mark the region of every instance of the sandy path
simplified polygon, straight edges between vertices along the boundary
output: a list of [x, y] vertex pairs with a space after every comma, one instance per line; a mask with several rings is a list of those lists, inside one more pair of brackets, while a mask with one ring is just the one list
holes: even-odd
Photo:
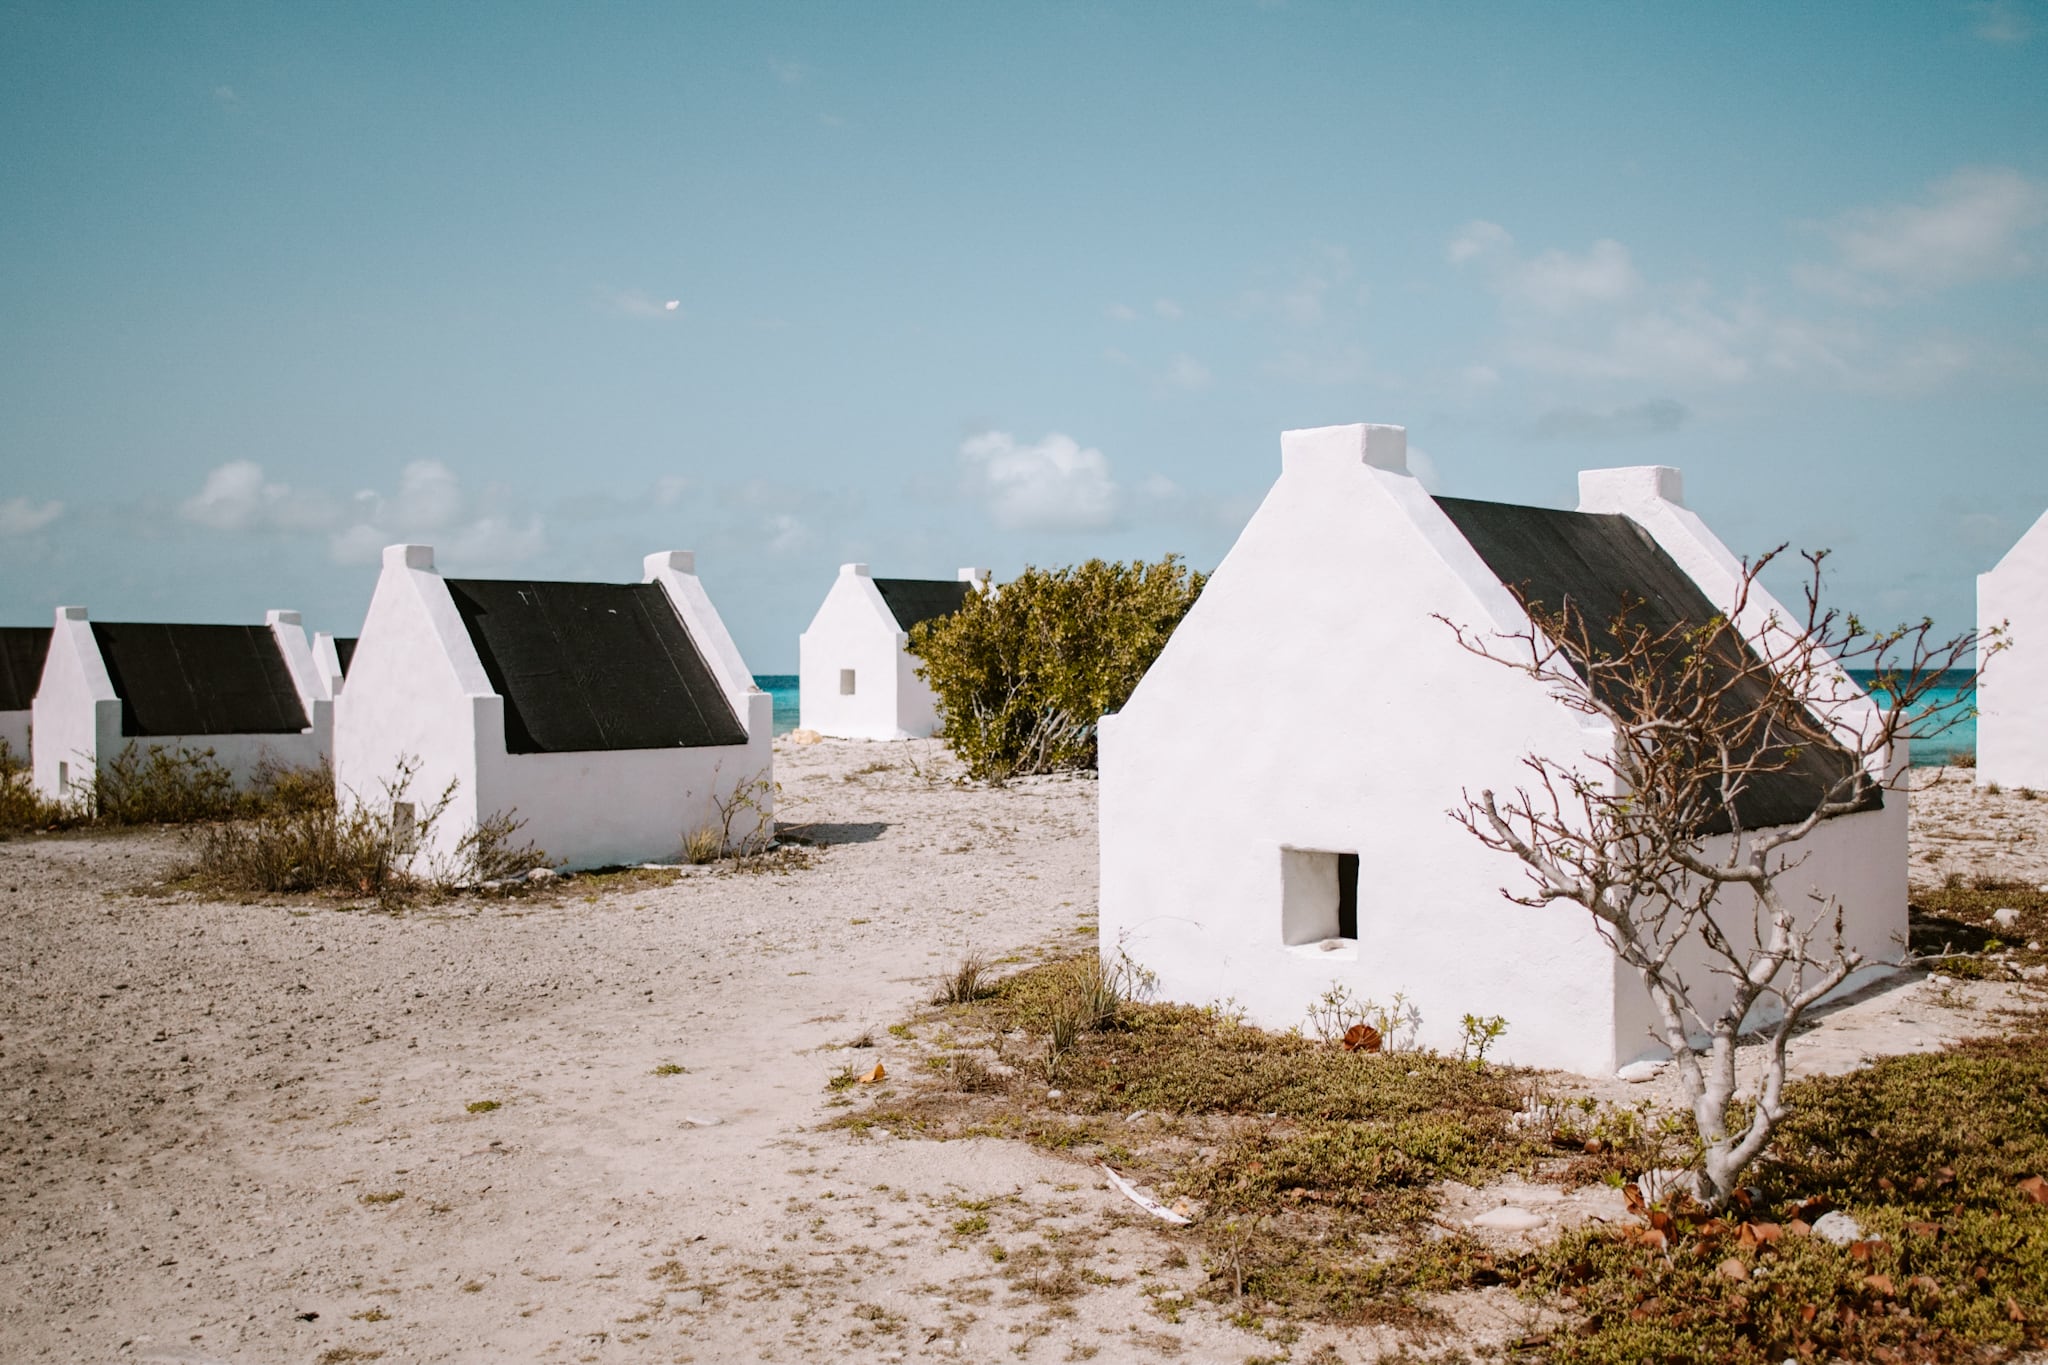
[[[676, 886], [391, 917], [319, 906], [231, 905], [126, 894], [178, 860], [173, 836], [89, 838], [0, 843], [0, 1336], [8, 1359], [342, 1360], [353, 1349], [405, 1360], [836, 1359], [860, 1353], [982, 1359], [1055, 1332], [1074, 1341], [1156, 1320], [1135, 1290], [1091, 1295], [1085, 1312], [1014, 1286], [1048, 1235], [1087, 1224], [1091, 1253], [1108, 1268], [1156, 1250], [1077, 1169], [1014, 1144], [863, 1141], [814, 1129], [833, 1114], [824, 1082], [847, 1059], [913, 1064], [888, 1033], [962, 950], [1019, 951], [1093, 922], [1093, 783], [1058, 780], [990, 792], [929, 785], [904, 770], [857, 774], [895, 747], [825, 745], [778, 755], [792, 818], [834, 843], [792, 875], [691, 875]], [[987, 1201], [990, 1233], [956, 1235], [960, 1200]], [[820, 1050], [866, 1029], [875, 1051]]]
[[[860, 1139], [818, 1127], [835, 1113], [826, 1079], [850, 1059], [904, 1073], [918, 1058], [888, 1032], [967, 948], [998, 955], [1093, 939], [1094, 783], [1050, 780], [991, 792], [928, 782], [903, 761], [934, 762], [930, 746], [825, 745], [777, 750], [785, 817], [826, 843], [810, 867], [783, 875], [692, 873], [675, 885], [456, 907], [392, 917], [319, 905], [229, 904], [130, 893], [178, 863], [179, 840], [163, 834], [0, 843], [0, 1357], [9, 1360], [443, 1360], [1242, 1359], [1282, 1348], [1206, 1308], [1173, 1309], [1204, 1273], [1084, 1168], [1015, 1143]], [[1973, 1031], [1991, 999], [1936, 1002], [1917, 986], [1877, 994], [1801, 1041], [1815, 1071]], [[1958, 785], [1915, 816], [1916, 869], [1963, 868], [1989, 828], [2012, 871], [2031, 876], [2048, 830], [2048, 803], [1973, 796]], [[1460, 1327], [1498, 1336], [1531, 1311], [1491, 1290], [1459, 1301]], [[1345, 1359], [1374, 1359], [1386, 1338], [1311, 1331], [1291, 1347], [1296, 1360], [1335, 1339]], [[874, 1050], [834, 1048], [869, 1030]]]

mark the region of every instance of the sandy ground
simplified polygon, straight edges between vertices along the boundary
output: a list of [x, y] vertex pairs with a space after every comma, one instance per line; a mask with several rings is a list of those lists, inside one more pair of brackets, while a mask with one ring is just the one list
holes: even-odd
[[[185, 856], [174, 834], [32, 839], [0, 844], [0, 1359], [82, 1361], [637, 1361], [990, 1359], [1241, 1361], [1282, 1347], [1190, 1299], [1202, 1269], [1087, 1167], [1013, 1143], [907, 1141], [820, 1128], [837, 1112], [826, 1081], [849, 1061], [905, 1074], [917, 1055], [885, 1030], [928, 996], [933, 978], [970, 948], [996, 956], [1093, 941], [1094, 783], [1053, 779], [982, 791], [931, 780], [944, 763], [930, 745], [781, 744], [777, 751], [785, 818], [821, 844], [809, 867], [771, 874], [693, 870], [673, 886], [605, 889], [574, 880], [552, 897], [383, 914], [302, 903], [223, 904], [148, 889]], [[1828, 1068], [1981, 1030], [2005, 987], [1938, 991], [1916, 979], [1836, 1011], [1802, 1042], [1802, 1065]], [[2048, 880], [2048, 803], [1979, 796], [1958, 785], [1917, 845], [1939, 848], [1928, 875], [1968, 869], [1986, 839], [2013, 874]], [[1459, 1303], [1461, 1325], [1498, 1338], [1536, 1321], [1510, 1294], [1490, 1291]], [[1370, 1360], [1395, 1343], [1382, 1334], [1311, 1332], [1290, 1347], [1298, 1361], [1327, 1341], [1347, 1360]], [[1543, 1194], [1519, 1190], [1459, 1193], [1457, 1214]], [[1626, 1098], [1656, 1089], [1599, 1083]]]

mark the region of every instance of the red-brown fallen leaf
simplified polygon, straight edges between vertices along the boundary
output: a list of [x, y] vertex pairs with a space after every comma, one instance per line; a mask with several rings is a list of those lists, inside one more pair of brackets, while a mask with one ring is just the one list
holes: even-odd
[[1876, 1183], [1880, 1190], [1887, 1194], [1892, 1194], [1896, 1192], [1896, 1185], [1887, 1177], [1880, 1177]]
[[1343, 1037], [1343, 1045], [1346, 1051], [1353, 1052], [1363, 1051], [1375, 1054], [1381, 1050], [1382, 1038], [1379, 1030], [1368, 1024], [1358, 1023], [1348, 1028]]
[[1930, 1276], [1923, 1274], [1913, 1276], [1908, 1282], [1909, 1286], [1929, 1295], [1938, 1297], [1942, 1294], [1939, 1283]]
[[2018, 1184], [2019, 1191], [2032, 1202], [2039, 1204], [2048, 1204], [2048, 1180], [2039, 1175], [2035, 1175], [2022, 1180]]
[[878, 1062], [867, 1072], [858, 1077], [860, 1084], [870, 1084], [879, 1082], [886, 1078], [886, 1072], [884, 1066]]
[[1666, 1310], [1662, 1298], [1654, 1297], [1646, 1300], [1631, 1311], [1630, 1316], [1632, 1320], [1640, 1322], [1648, 1320], [1661, 1314]]
[[1872, 1291], [1884, 1297], [1892, 1297], [1897, 1293], [1889, 1275], [1879, 1273], [1865, 1276], [1862, 1283]]
[[1799, 1317], [1802, 1324], [1811, 1324], [1817, 1316], [1817, 1306], [1809, 1303], [1802, 1306], [1800, 1310]]
[[1738, 1235], [1739, 1242], [1745, 1249], [1752, 1249], [1773, 1243], [1779, 1239], [1782, 1231], [1780, 1225], [1773, 1223], [1749, 1221], [1741, 1224]]
[[1954, 1168], [1945, 1165], [1935, 1172], [1935, 1183], [1937, 1187], [1953, 1184], [1956, 1178]]
[[1730, 1257], [1718, 1264], [1717, 1273], [1723, 1278], [1734, 1281], [1745, 1281], [1750, 1277], [1747, 1268], [1740, 1258]]
[[2007, 1315], [2010, 1320], [2017, 1323], [2023, 1323], [2027, 1321], [2026, 1316], [2015, 1298], [2009, 1296], [2006, 1302]]
[[1668, 1237], [1675, 1236], [1676, 1230], [1674, 1219], [1668, 1212], [1660, 1209], [1651, 1211], [1648, 1215], [1648, 1222], [1652, 1228]]
[[1937, 1223], [1923, 1221], [1907, 1222], [1904, 1227], [1909, 1234], [1936, 1239], [1943, 1235], [1943, 1228]]
[[1867, 1239], [1851, 1244], [1848, 1249], [1852, 1259], [1867, 1263], [1877, 1251], [1884, 1249], [1886, 1244], [1882, 1240], [1874, 1239]]
[[1811, 1225], [1803, 1219], [1795, 1218], [1785, 1225], [1786, 1233], [1798, 1237], [1808, 1237], [1811, 1232]]
[[1605, 1145], [1601, 1139], [1591, 1138], [1584, 1142], [1582, 1149], [1585, 1154], [1596, 1155], [1603, 1151]]
[[1625, 1203], [1629, 1213], [1641, 1217], [1647, 1213], [1647, 1205], [1637, 1182], [1628, 1182], [1623, 1188]]

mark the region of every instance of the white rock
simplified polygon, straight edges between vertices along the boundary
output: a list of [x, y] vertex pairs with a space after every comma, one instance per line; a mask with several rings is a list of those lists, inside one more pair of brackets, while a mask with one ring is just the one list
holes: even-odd
[[1501, 1231], [1529, 1231], [1543, 1226], [1547, 1221], [1544, 1215], [1512, 1205], [1503, 1205], [1484, 1212], [1466, 1220], [1469, 1226]]
[[1046, 1093], [1046, 1097], [1050, 1100], [1056, 1100], [1063, 1097], [1063, 1090], [1056, 1088], [1051, 1088]]
[[1812, 1233], [1838, 1246], [1845, 1246], [1863, 1239], [1864, 1235], [1863, 1229], [1848, 1215], [1838, 1210], [1825, 1214], [1813, 1224]]
[[1661, 1060], [1645, 1059], [1630, 1063], [1618, 1069], [1615, 1076], [1624, 1082], [1635, 1084], [1647, 1082], [1655, 1078], [1664, 1068], [1665, 1063]]
[[2014, 907], [2003, 907], [1994, 911], [1991, 917], [1992, 921], [2002, 928], [2012, 928], [2017, 924], [2020, 918], [2020, 912]]
[[526, 880], [533, 882], [548, 882], [556, 879], [557, 874], [554, 869], [545, 866], [532, 868], [526, 874]]

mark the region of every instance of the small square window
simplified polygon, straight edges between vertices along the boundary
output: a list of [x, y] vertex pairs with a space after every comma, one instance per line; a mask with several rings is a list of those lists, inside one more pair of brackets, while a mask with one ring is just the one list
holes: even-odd
[[849, 696], [856, 694], [856, 671], [852, 669], [841, 669], [839, 680], [839, 695]]
[[1285, 945], [1305, 945], [1335, 940], [1356, 940], [1358, 936], [1358, 899], [1359, 857], [1357, 853], [1282, 848], [1282, 934]]
[[70, 787], [69, 768], [68, 761], [60, 761], [57, 765], [57, 788], [60, 794], [68, 793]]

